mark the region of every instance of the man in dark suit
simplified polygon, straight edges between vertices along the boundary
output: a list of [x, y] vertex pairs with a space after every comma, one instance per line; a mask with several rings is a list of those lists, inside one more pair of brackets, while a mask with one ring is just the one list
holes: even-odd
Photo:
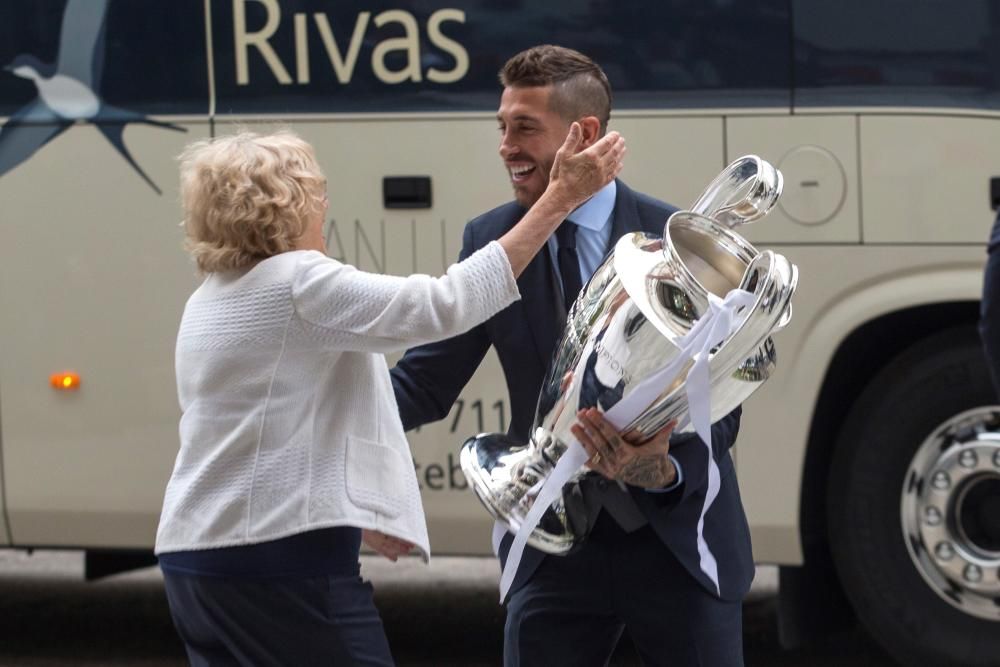
[[[566, 556], [548, 556], [529, 547], [525, 551], [506, 602], [505, 665], [605, 665], [626, 628], [646, 665], [727, 667], [742, 664], [741, 601], [752, 581], [753, 567], [748, 529], [729, 452], [739, 428], [739, 408], [712, 426], [713, 465], [701, 440], [693, 435], [671, 437], [668, 456], [666, 443], [631, 450], [658, 458], [642, 478], [609, 472], [607, 464], [591, 458], [593, 473], [581, 483], [581, 493], [592, 512], [592, 532], [579, 549]], [[408, 351], [391, 373], [405, 429], [444, 418], [490, 347], [495, 347], [506, 377], [512, 413], [509, 435], [527, 444], [542, 383], [576, 293], [620, 236], [637, 230], [662, 235], [664, 223], [674, 208], [614, 181], [571, 215], [518, 279], [522, 299], [465, 335]], [[554, 157], [574, 120], [584, 129], [583, 148], [604, 135], [610, 114], [611, 94], [605, 73], [585, 55], [556, 46], [539, 46], [513, 56], [500, 73], [503, 90], [499, 111], [500, 151], [514, 189], [515, 200], [477, 217], [466, 226], [461, 254], [463, 258], [509, 229], [544, 191]], [[498, 553], [505, 560], [513, 536], [505, 534]], [[600, 444], [622, 441], [611, 433]], [[591, 424], [594, 430], [608, 426], [600, 420]]]

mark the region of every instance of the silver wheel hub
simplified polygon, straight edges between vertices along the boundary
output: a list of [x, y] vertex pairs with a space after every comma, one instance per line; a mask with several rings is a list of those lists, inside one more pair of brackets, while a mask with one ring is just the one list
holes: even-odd
[[974, 409], [955, 416], [937, 428], [917, 449], [905, 478], [901, 501], [901, 514], [904, 536], [909, 554], [918, 572], [936, 593], [950, 604], [966, 613], [989, 620], [1000, 620], [1000, 407], [995, 406]]

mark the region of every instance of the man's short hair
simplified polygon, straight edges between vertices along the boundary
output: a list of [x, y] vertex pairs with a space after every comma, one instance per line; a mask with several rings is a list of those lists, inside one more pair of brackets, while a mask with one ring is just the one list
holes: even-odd
[[540, 45], [521, 52], [509, 59], [499, 73], [500, 82], [505, 87], [553, 87], [551, 98], [552, 109], [570, 123], [588, 115], [597, 117], [601, 125], [601, 135], [605, 132], [610, 116], [612, 97], [609, 82], [603, 70], [587, 56], [573, 49], [552, 45]]
[[191, 143], [180, 156], [180, 192], [184, 213], [185, 245], [201, 272], [208, 273], [246, 268], [263, 259], [294, 249], [297, 241], [306, 231], [308, 221], [322, 209], [326, 183], [311, 146], [294, 133], [284, 131], [266, 135], [246, 132]]

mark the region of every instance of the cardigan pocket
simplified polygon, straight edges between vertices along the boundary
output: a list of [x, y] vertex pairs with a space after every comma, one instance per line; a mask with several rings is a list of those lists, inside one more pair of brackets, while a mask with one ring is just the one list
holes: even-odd
[[346, 484], [347, 494], [351, 502], [359, 507], [372, 510], [390, 519], [399, 516], [405, 507], [400, 492], [406, 475], [406, 465], [401, 454], [392, 448], [370, 440], [354, 436], [348, 436], [347, 441], [346, 466]]

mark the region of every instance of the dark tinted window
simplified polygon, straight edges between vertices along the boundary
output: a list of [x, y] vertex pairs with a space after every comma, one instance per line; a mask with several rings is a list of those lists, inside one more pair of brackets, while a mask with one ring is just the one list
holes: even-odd
[[[622, 3], [606, 0], [554, 2], [411, 0], [333, 3], [328, 0], [229, 0], [210, 2], [218, 113], [494, 109], [498, 98], [497, 71], [510, 54], [546, 41], [574, 47], [591, 56], [606, 69], [615, 91], [615, 108], [788, 105], [790, 65], [788, 0], [668, 0]], [[104, 118], [117, 107], [145, 114], [205, 113], [208, 109], [209, 85], [203, 0], [152, 2], [109, 0], [100, 47], [93, 55], [96, 88], [105, 103]], [[86, 14], [104, 5], [100, 0], [7, 0], [0, 4], [0, 66], [25, 53], [40, 60], [43, 77], [54, 74], [67, 8]], [[35, 82], [0, 70], [0, 115], [10, 116], [38, 97]]]
[[792, 0], [795, 47], [795, 104], [800, 105], [874, 105], [947, 107], [951, 106], [1000, 108], [1000, 4], [994, 0], [861, 0]]
[[788, 0], [665, 0], [642, 2], [481, 0], [477, 2], [330, 2], [326, 0], [240, 0], [211, 4], [218, 113], [227, 113], [495, 109], [499, 95], [496, 73], [510, 55], [539, 43], [554, 43], [578, 49], [595, 59], [608, 73], [615, 94], [615, 108], [789, 105], [790, 67]]
[[[172, 0], [168, 2], [138, 2], [109, 0], [103, 19], [103, 37], [91, 41], [95, 46], [77, 59], [92, 78], [93, 87], [104, 103], [102, 118], [115, 118], [115, 107], [144, 114], [206, 113], [208, 109], [208, 76], [204, 24], [204, 4], [202, 0]], [[0, 4], [0, 66], [27, 62], [46, 79], [57, 73], [64, 16], [71, 7], [82, 20], [73, 23], [70, 39], [86, 44], [81, 35], [87, 32], [87, 17], [93, 12], [100, 12], [104, 5], [100, 0], [6, 0]], [[38, 97], [38, 89], [32, 80], [15, 75], [10, 71], [0, 69], [0, 115], [11, 116]]]
[[177, 113], [207, 113], [209, 95], [204, 0], [170, 0], [166, 2], [123, 2], [111, 0], [107, 22], [103, 88], [105, 99], [111, 103], [125, 105], [142, 112], [162, 114]]

